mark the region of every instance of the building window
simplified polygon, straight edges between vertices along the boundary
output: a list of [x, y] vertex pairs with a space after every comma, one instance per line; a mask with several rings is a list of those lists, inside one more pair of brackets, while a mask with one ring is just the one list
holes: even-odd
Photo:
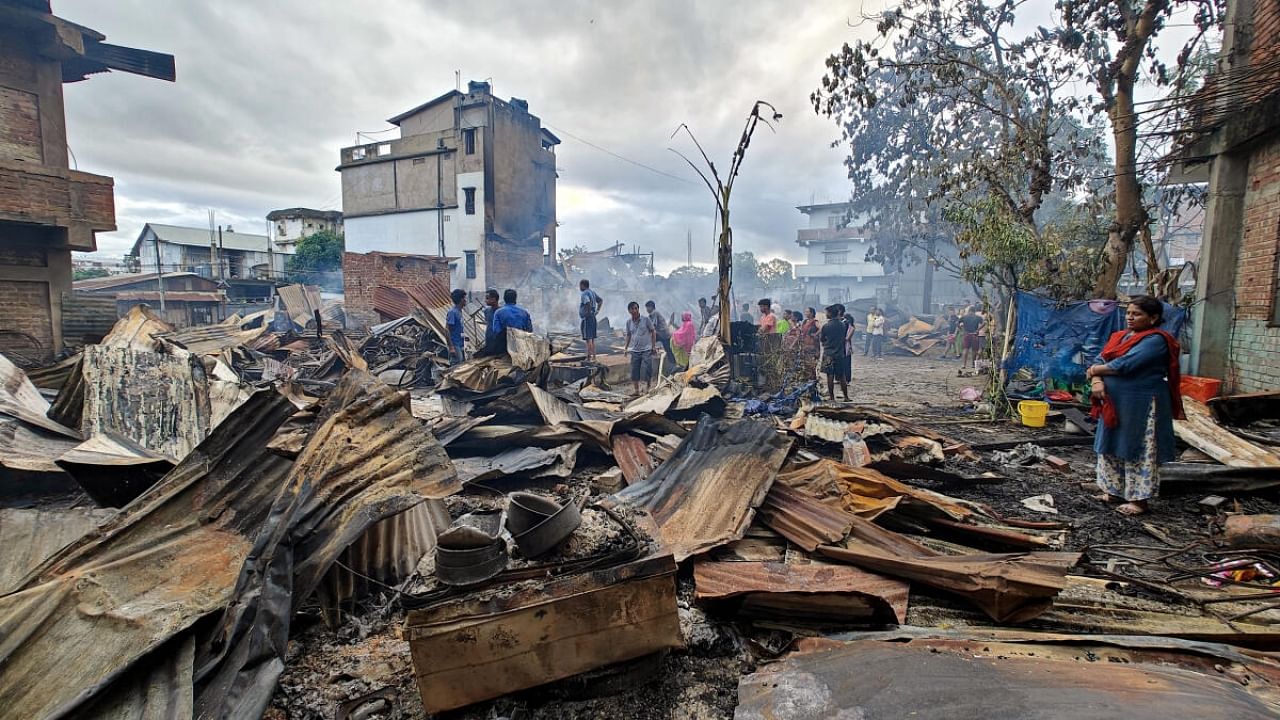
[[475, 188], [467, 187], [469, 188], [463, 188], [465, 199], [465, 215], [475, 215]]
[[844, 288], [828, 288], [827, 293], [827, 298], [826, 302], [829, 304], [839, 303], [845, 301], [845, 293]]
[[420, 165], [425, 164], [425, 158], [414, 158], [412, 161], [412, 165]]
[[843, 216], [841, 215], [828, 215], [828, 228], [837, 228], [841, 227]]
[[464, 251], [465, 257], [465, 271], [467, 279], [474, 279], [477, 277], [476, 262], [476, 251]]
[[824, 263], [828, 265], [842, 265], [848, 263], [849, 253], [846, 251], [841, 251], [837, 252], [824, 252]]
[[462, 129], [464, 149], [465, 155], [474, 155], [476, 151], [475, 142], [476, 136], [476, 132], [474, 128]]

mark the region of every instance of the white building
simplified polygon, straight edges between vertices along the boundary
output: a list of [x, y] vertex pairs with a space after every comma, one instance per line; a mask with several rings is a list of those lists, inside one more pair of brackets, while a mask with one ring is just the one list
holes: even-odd
[[305, 208], [291, 208], [271, 211], [266, 219], [273, 224], [273, 231], [277, 248], [285, 248], [291, 253], [295, 251], [297, 242], [303, 238], [322, 231], [330, 231], [340, 235], [344, 232], [342, 212], [338, 211], [328, 211]]
[[286, 259], [294, 253], [291, 243], [272, 243], [268, 236], [235, 232], [231, 227], [223, 228], [220, 234], [207, 228], [193, 228], [149, 223], [144, 226], [128, 256], [136, 259], [136, 266], [141, 273], [157, 273], [157, 258], [162, 272], [191, 272], [206, 278], [224, 280], [280, 279], [284, 275]]
[[808, 251], [808, 263], [794, 266], [796, 278], [804, 284], [806, 297], [816, 296], [822, 304], [841, 303], [862, 298], [875, 298], [886, 273], [881, 264], [866, 261], [867, 252], [872, 249], [872, 241], [848, 217], [849, 207], [847, 203], [831, 203], [797, 207], [807, 217], [807, 227], [798, 230], [797, 243]]

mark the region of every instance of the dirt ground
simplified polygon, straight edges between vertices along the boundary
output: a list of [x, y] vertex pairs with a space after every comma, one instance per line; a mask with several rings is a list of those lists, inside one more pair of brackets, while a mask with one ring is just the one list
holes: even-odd
[[[688, 649], [606, 672], [593, 679], [572, 679], [443, 715], [457, 720], [542, 719], [546, 718], [647, 720], [732, 718], [739, 678], [786, 647], [789, 635], [707, 616], [691, 602], [692, 584], [686, 568], [680, 580], [680, 616]], [[1105, 543], [1150, 544], [1160, 533], [1183, 542], [1206, 536], [1214, 519], [1196, 504], [1202, 495], [1166, 495], [1154, 501], [1150, 515], [1125, 518], [1093, 497], [1093, 453], [1088, 445], [1049, 448], [1050, 453], [1069, 462], [1065, 470], [1052, 470], [1043, 465], [1006, 465], [996, 461], [990, 451], [978, 452], [979, 460], [949, 459], [946, 469], [963, 479], [914, 482], [926, 488], [987, 505], [1005, 518], [1060, 522], [1068, 529], [1064, 547], [1074, 551]], [[364, 718], [424, 718], [404, 640], [397, 638], [401, 616], [387, 597], [366, 601], [355, 620], [335, 632], [315, 623], [291, 641], [291, 655], [269, 716], [277, 718], [330, 718], [339, 709]], [[1036, 431], [1007, 421], [993, 422], [974, 412], [959, 397], [963, 387], [983, 387], [987, 377], [959, 377], [960, 361], [896, 356], [879, 360], [855, 357], [851, 399], [916, 421], [970, 445], [1063, 438], [1061, 421]], [[1278, 512], [1280, 504], [1261, 497], [1233, 497], [1232, 501], [1248, 512]], [[1022, 505], [1023, 499], [1048, 493], [1053, 496], [1057, 514], [1036, 512]], [[379, 690], [394, 695], [349, 704], [343, 702]]]

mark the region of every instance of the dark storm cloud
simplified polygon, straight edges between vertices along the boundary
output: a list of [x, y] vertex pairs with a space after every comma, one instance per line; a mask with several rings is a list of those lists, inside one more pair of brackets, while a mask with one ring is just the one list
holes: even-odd
[[[600, 247], [616, 241], [659, 251], [659, 269], [684, 263], [686, 231], [693, 234], [696, 261], [711, 261], [713, 202], [705, 187], [670, 147], [697, 158], [692, 142], [671, 132], [683, 121], [691, 126], [719, 168], [726, 165], [753, 100], [771, 100], [785, 116], [775, 135], [763, 126], [756, 136], [735, 189], [733, 211], [736, 245], [764, 256], [796, 256], [797, 204], [844, 197], [843, 151], [828, 147], [837, 132], [831, 122], [814, 116], [807, 99], [822, 74], [823, 60], [854, 32], [845, 24], [851, 7], [843, 3], [574, 2], [270, 3], [172, 3], [57, 0], [54, 12], [108, 34], [108, 42], [174, 53], [179, 79], [173, 84], [117, 73], [66, 86], [70, 144], [82, 169], [116, 176], [119, 232], [99, 236], [100, 250], [116, 256], [129, 247], [144, 221], [153, 220], [204, 225], [211, 207], [221, 220], [259, 232], [268, 209], [297, 205], [340, 208], [337, 150], [356, 141], [356, 132], [385, 130], [387, 118], [453, 87], [455, 68], [463, 79], [491, 79], [497, 95], [522, 97], [565, 143], [559, 148], [561, 244]], [[618, 159], [575, 138], [685, 180], [676, 180]]]

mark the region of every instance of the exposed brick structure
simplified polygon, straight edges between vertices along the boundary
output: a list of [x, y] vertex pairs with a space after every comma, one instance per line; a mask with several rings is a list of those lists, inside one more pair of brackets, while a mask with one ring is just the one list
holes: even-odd
[[1199, 266], [1196, 316], [1193, 325], [1196, 373], [1224, 379], [1226, 391], [1255, 392], [1280, 388], [1280, 309], [1276, 294], [1280, 264], [1280, 112], [1280, 3], [1275, 0], [1229, 0], [1218, 75], [1210, 79], [1211, 86], [1239, 88], [1223, 96], [1206, 95], [1191, 129], [1203, 135], [1186, 153], [1191, 158], [1211, 157], [1205, 235]]
[[[34, 361], [48, 360], [62, 347], [62, 298], [72, 289], [71, 251], [95, 251], [95, 232], [115, 230], [113, 179], [69, 169], [62, 82], [82, 80], [89, 74], [116, 69], [173, 80], [172, 57], [149, 52], [144, 63], [133, 49], [113, 45], [109, 54], [100, 54], [104, 35], [53, 16], [47, 2], [4, 3], [4, 21], [0, 23], [0, 331], [9, 331], [9, 338], [35, 337], [40, 357], [25, 358]], [[30, 354], [30, 348], [11, 347], [12, 352]]]
[[348, 253], [343, 255], [344, 307], [349, 324], [366, 326], [376, 324], [381, 320], [374, 308], [373, 295], [378, 286], [401, 289], [428, 287], [435, 296], [446, 297], [449, 292], [450, 273], [449, 264], [452, 259], [430, 256], [373, 252], [367, 253]]

